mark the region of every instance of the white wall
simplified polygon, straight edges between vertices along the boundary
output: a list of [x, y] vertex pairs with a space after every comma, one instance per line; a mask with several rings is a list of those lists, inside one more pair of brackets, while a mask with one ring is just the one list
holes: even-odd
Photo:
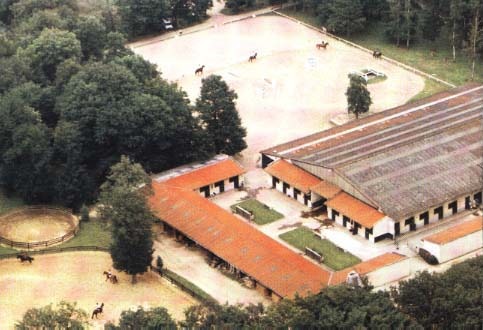
[[[295, 188], [293, 186], [289, 185], [290, 187], [286, 189], [286, 191], [285, 195], [293, 199], [294, 195], [294, 190]], [[280, 192], [283, 193], [283, 185], [284, 183], [280, 178], [279, 181], [275, 186], [275, 189]], [[305, 193], [301, 192], [297, 195], [297, 199], [296, 199], [299, 203], [304, 204], [304, 194]], [[269, 183], [272, 188], [273, 179], [273, 176], [270, 176], [270, 181]], [[307, 206], [311, 208], [311, 203], [309, 199]]]
[[376, 287], [389, 283], [410, 275], [411, 269], [410, 258], [406, 258], [398, 262], [378, 269], [370, 273], [366, 274], [371, 284]]
[[440, 246], [441, 251], [440, 256], [438, 259], [441, 263], [458, 257], [480, 248], [483, 246], [482, 230], [476, 232], [443, 245]]
[[[229, 178], [224, 180], [224, 192], [229, 191], [235, 189], [234, 187], [234, 183], [229, 181]], [[210, 194], [212, 195], [213, 193], [218, 194], [220, 194], [220, 188], [219, 186], [215, 186], [215, 183], [209, 185], [210, 189]], [[238, 176], [239, 180], [239, 185], [241, 188], [244, 178], [243, 176]], [[197, 191], [200, 195], [204, 197], [204, 192], [201, 192], [200, 189], [197, 189]]]

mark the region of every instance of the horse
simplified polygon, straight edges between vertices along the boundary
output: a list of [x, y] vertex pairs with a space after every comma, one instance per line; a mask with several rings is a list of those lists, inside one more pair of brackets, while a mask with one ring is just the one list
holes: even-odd
[[95, 318], [93, 317], [95, 316], [97, 320], [97, 315], [100, 314], [102, 314], [103, 310], [104, 303], [101, 303], [101, 305], [99, 307], [95, 308], [92, 314], [91, 319]]
[[26, 261], [30, 262], [31, 264], [34, 259], [34, 258], [29, 256], [25, 254], [17, 254], [16, 258], [20, 260], [22, 263]]
[[329, 43], [324, 41], [321, 42], [323, 43], [320, 43], [316, 44], [316, 47], [319, 51], [322, 48], [326, 49], [326, 47], [327, 47]]
[[117, 276], [113, 274], [110, 272], [104, 271], [103, 274], [106, 275], [106, 281], [109, 280], [110, 280], [110, 282], [114, 284], [118, 283], [118, 281]]
[[205, 66], [206, 65], [202, 65], [202, 66], [196, 69], [195, 71], [195, 75], [201, 75], [203, 74], [203, 70]]
[[373, 53], [373, 58], [380, 59], [381, 59], [382, 55], [382, 52], [378, 50], [374, 50]]
[[247, 61], [251, 62], [255, 60], [256, 60], [257, 56], [257, 53], [252, 54], [254, 55], [249, 56], [249, 60]]

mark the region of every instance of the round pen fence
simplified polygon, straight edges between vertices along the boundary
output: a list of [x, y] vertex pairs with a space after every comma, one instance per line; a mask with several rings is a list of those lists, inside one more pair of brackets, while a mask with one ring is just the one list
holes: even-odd
[[79, 229], [79, 222], [75, 216], [67, 209], [59, 207], [47, 206], [40, 205], [38, 206], [30, 206], [18, 208], [1, 216], [0, 217], [0, 227], [5, 226], [13, 219], [24, 216], [27, 217], [33, 213], [44, 214], [48, 214], [54, 217], [57, 216], [63, 221], [67, 223], [70, 229], [63, 235], [46, 240], [34, 241], [29, 241], [15, 240], [10, 238], [4, 237], [4, 233], [0, 232], [0, 244], [13, 248], [30, 250], [31, 249], [44, 249], [50, 246], [64, 242], [75, 236]]

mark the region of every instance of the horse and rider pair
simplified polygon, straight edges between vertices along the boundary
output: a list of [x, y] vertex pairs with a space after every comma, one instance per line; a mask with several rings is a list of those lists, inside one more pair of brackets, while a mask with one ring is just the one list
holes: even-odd
[[105, 281], [111, 280], [109, 281], [114, 284], [118, 283], [118, 280], [116, 275], [112, 274], [111, 270], [107, 270], [109, 271], [104, 271], [103, 273], [106, 277], [106, 279]]

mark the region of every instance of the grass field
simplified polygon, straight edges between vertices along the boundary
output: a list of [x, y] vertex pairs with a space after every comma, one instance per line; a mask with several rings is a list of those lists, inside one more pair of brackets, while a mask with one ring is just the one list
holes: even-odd
[[[112, 240], [110, 231], [108, 225], [97, 221], [91, 221], [87, 222], [81, 222], [80, 229], [78, 233], [75, 237], [68, 241], [62, 244], [52, 247], [55, 248], [79, 247], [86, 246], [94, 246], [108, 248], [110, 245]], [[0, 255], [13, 253], [17, 252], [17, 250], [2, 246], [0, 246]]]
[[110, 230], [107, 224], [105, 224], [99, 221], [90, 221], [86, 222], [80, 222], [80, 229], [78, 233], [75, 237], [63, 244], [58, 247], [67, 247], [90, 246], [95, 246], [107, 248], [110, 246], [112, 239]]
[[312, 231], [304, 226], [280, 235], [279, 237], [286, 242], [302, 251], [307, 247], [315, 251], [324, 257], [324, 264], [336, 271], [352, 266], [360, 262], [361, 260], [348, 252], [344, 252], [330, 241], [316, 237]]
[[25, 204], [21, 198], [14, 196], [7, 196], [5, 192], [1, 187], [0, 190], [0, 214], [2, 214], [14, 208], [25, 205]]
[[[370, 25], [363, 33], [347, 38], [347, 39], [364, 47], [370, 49], [378, 49], [382, 51], [383, 55], [409, 65], [443, 80], [456, 85], [462, 85], [471, 81], [471, 68], [470, 63], [464, 54], [458, 54], [456, 62], [452, 61], [451, 49], [447, 40], [441, 40], [430, 43], [425, 41], [412, 46], [409, 50], [403, 47], [397, 47], [393, 44], [389, 43], [385, 38], [382, 23]], [[426, 79], [424, 90], [410, 100], [416, 100], [436, 93], [449, 88], [432, 80]], [[314, 16], [288, 9], [281, 10], [285, 14], [317, 27], [321, 26], [318, 19]], [[475, 72], [475, 81], [479, 82], [483, 82], [483, 63], [480, 61], [477, 65]], [[435, 56], [431, 56], [430, 49], [436, 49]]]
[[259, 225], [267, 224], [280, 219], [284, 217], [282, 214], [270, 208], [264, 204], [254, 199], [250, 199], [230, 206], [233, 211], [237, 205], [248, 211], [253, 212], [254, 216], [254, 222]]

